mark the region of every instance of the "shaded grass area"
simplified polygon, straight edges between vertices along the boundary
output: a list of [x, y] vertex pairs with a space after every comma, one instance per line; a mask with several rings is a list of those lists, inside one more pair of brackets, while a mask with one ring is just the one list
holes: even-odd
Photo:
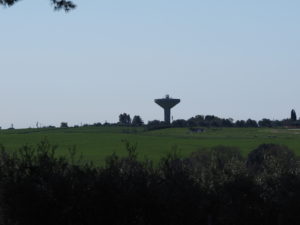
[[147, 131], [143, 128], [117, 127], [84, 127], [80, 128], [30, 129], [6, 130], [0, 131], [0, 143], [5, 146], [7, 150], [15, 150], [25, 144], [34, 145], [46, 137], [52, 144], [58, 145], [58, 154], [65, 154], [71, 148], [75, 147], [78, 153], [83, 155], [84, 159], [91, 160], [97, 164], [102, 164], [105, 158], [115, 152], [121, 156], [127, 155], [123, 144], [125, 139], [133, 144], [137, 144], [139, 156], [142, 159], [146, 157], [156, 162], [163, 156], [175, 149], [184, 157], [199, 149], [218, 145], [238, 147], [245, 156], [248, 153], [262, 143], [271, 143], [285, 145], [292, 149], [298, 157], [300, 154], [300, 130], [264, 128], [213, 128], [207, 129], [202, 133], [194, 133], [186, 128], [173, 128], [151, 131]]

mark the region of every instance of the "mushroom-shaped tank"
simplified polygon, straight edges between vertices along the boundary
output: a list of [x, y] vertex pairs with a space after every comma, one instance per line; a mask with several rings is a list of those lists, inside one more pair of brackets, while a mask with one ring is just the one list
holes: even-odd
[[180, 99], [174, 99], [169, 97], [171, 96], [167, 95], [165, 96], [167, 97], [160, 99], [156, 99], [154, 100], [155, 102], [156, 103], [164, 109], [164, 118], [166, 123], [170, 124], [171, 108], [178, 104], [180, 101]]

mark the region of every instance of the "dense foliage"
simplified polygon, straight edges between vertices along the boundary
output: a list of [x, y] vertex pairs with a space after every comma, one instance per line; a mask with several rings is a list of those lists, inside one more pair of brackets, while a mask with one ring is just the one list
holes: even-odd
[[[65, 9], [63, 10], [68, 11], [75, 8], [76, 6], [72, 1], [64, 0], [50, 0], [51, 4], [53, 4], [55, 10]], [[21, 0], [0, 0], [0, 5], [9, 6], [11, 6], [20, 1]]]
[[131, 125], [131, 118], [129, 114], [123, 113], [124, 114], [120, 114], [119, 117], [119, 123], [120, 125], [124, 125], [126, 126]]
[[213, 115], [205, 115], [207, 116], [197, 115], [187, 120], [175, 120], [172, 122], [172, 126], [175, 127], [194, 127], [198, 126], [203, 127], [243, 127], [248, 128], [253, 127], [251, 128], [262, 127], [300, 127], [300, 120], [297, 120], [295, 111], [293, 109], [291, 113], [292, 114], [291, 119], [276, 120], [272, 120], [264, 118], [258, 121], [252, 119], [242, 120], [237, 120], [235, 121], [231, 118], [227, 119], [218, 117]]
[[[237, 120], [235, 121], [231, 118], [220, 118], [214, 115], [197, 115], [186, 120], [180, 119], [175, 120], [170, 124], [158, 120], [148, 121], [146, 128], [149, 130], [161, 129], [171, 127], [187, 127], [191, 128], [200, 127], [229, 127], [246, 128], [269, 127], [285, 127], [296, 128], [300, 127], [300, 120], [297, 120], [297, 118], [295, 110], [292, 110], [290, 119], [276, 120], [272, 120], [264, 118], [258, 121], [252, 119], [242, 120]], [[119, 120], [118, 125], [127, 126], [140, 126], [144, 125], [140, 116], [134, 116], [134, 118], [131, 122], [130, 114], [123, 113], [119, 115]]]
[[300, 203], [300, 186], [299, 165], [293, 153], [285, 147], [271, 144], [262, 145], [252, 151], [246, 159], [242, 157], [238, 149], [226, 147], [216, 147], [195, 152], [186, 158], [181, 158], [175, 153], [170, 154], [162, 159], [158, 165], [153, 166], [149, 160], [139, 161], [135, 147], [126, 142], [128, 156], [120, 158], [116, 155], [109, 156], [104, 167], [97, 167], [76, 159], [73, 150], [68, 158], [55, 156], [55, 147], [43, 140], [37, 147], [23, 146], [18, 153], [9, 153], [2, 147], [0, 158], [0, 223], [5, 225], [16, 224], [34, 225], [39, 224], [49, 225], [116, 224], [125, 225], [190, 224], [224, 225], [235, 224], [263, 225], [276, 224], [299, 224], [300, 216], [298, 212], [298, 207]]

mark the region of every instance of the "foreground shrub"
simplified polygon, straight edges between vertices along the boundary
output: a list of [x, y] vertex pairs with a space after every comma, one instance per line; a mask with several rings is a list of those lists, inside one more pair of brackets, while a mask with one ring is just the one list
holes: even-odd
[[192, 153], [189, 157], [183, 158], [174, 153], [168, 155], [161, 160], [157, 166], [153, 166], [150, 160], [139, 161], [135, 146], [125, 142], [128, 154], [125, 158], [114, 155], [107, 158], [105, 166], [98, 167], [77, 160], [73, 153], [68, 156], [56, 156], [56, 147], [45, 140], [35, 146], [24, 146], [17, 152], [9, 153], [2, 147], [0, 158], [0, 223], [6, 225], [16, 224], [25, 225], [45, 224], [58, 225], [62, 224], [85, 225], [105, 224], [110, 225], [155, 225], [159, 224], [170, 225], [196, 224], [219, 225], [239, 225], [298, 224], [299, 219], [298, 207], [300, 203], [300, 181], [297, 161], [293, 153], [285, 147], [277, 145], [262, 145], [250, 153], [247, 159], [243, 158], [238, 149], [220, 146], [202, 150]]
[[295, 222], [300, 219], [297, 212], [293, 215], [289, 212], [296, 212], [290, 207], [293, 205], [300, 204], [300, 192], [298, 168], [296, 157], [292, 151], [287, 148], [288, 147], [272, 144], [263, 144], [249, 154], [247, 161], [247, 169], [260, 189], [259, 196], [262, 202], [260, 209], [261, 220], [266, 224], [281, 224], [284, 222], [288, 224], [296, 224]]
[[[70, 218], [77, 217], [73, 210], [76, 206], [77, 197], [84, 194], [84, 190], [77, 190], [82, 188], [83, 184], [87, 183], [87, 179], [93, 170], [83, 165], [81, 166], [72, 164], [64, 157], [55, 157], [55, 151], [56, 147], [51, 145], [45, 140], [35, 147], [24, 146], [16, 153], [7, 153], [2, 149], [0, 157], [0, 182], [1, 212], [3, 216], [4, 224], [67, 224]], [[87, 188], [86, 184], [83, 188]]]

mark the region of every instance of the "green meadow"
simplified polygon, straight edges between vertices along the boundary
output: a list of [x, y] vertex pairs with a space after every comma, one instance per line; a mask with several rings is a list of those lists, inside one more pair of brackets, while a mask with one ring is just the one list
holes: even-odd
[[203, 133], [196, 133], [192, 132], [187, 128], [173, 128], [150, 131], [145, 130], [144, 128], [119, 127], [91, 127], [69, 128], [39, 129], [27, 129], [5, 130], [0, 130], [0, 142], [8, 151], [14, 151], [18, 149], [23, 145], [35, 145], [46, 137], [50, 143], [58, 146], [57, 151], [58, 154], [66, 154], [70, 148], [76, 148], [77, 155], [82, 155], [84, 159], [93, 161], [97, 164], [102, 164], [107, 156], [116, 153], [119, 155], [125, 155], [126, 153], [124, 140], [129, 141], [132, 145], [136, 144], [138, 153], [140, 159], [146, 158], [157, 161], [163, 156], [175, 149], [180, 155], [184, 156], [203, 148], [221, 145], [226, 146], [231, 146], [239, 148], [244, 155], [258, 146], [263, 143], [274, 143], [288, 146], [291, 149], [300, 157], [300, 129], [288, 129], [280, 128], [276, 129], [270, 128], [205, 128]]

